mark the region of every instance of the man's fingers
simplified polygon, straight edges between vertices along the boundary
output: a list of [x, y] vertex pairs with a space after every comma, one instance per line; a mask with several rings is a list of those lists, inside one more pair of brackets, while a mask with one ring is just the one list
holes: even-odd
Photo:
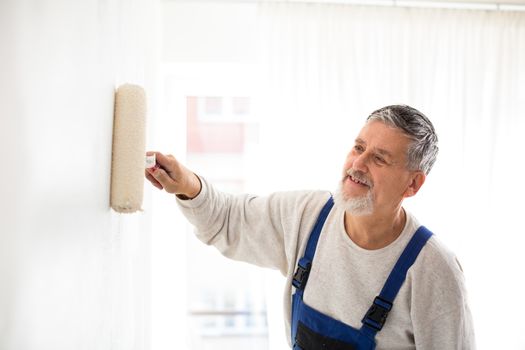
[[153, 177], [162, 187], [164, 189], [169, 193], [173, 193], [174, 189], [174, 181], [167, 173], [163, 168], [152, 168], [147, 170]]
[[155, 154], [156, 162], [156, 166], [151, 168], [146, 168], [146, 178], [156, 187], [164, 190], [169, 193], [174, 193], [185, 189], [181, 187], [181, 179], [183, 184], [187, 176], [187, 172], [185, 172], [185, 168], [179, 163], [173, 155], [165, 155], [160, 152], [147, 151], [146, 155], [150, 156]]
[[165, 170], [170, 173], [176, 170], [178, 163], [174, 156], [170, 155], [165, 155], [159, 152], [155, 152], [156, 159], [158, 165]]
[[163, 187], [148, 171], [147, 169], [145, 172], [145, 174], [146, 178], [157, 188], [162, 190], [163, 188]]
[[169, 158], [160, 152], [153, 151], [145, 152], [147, 156], [155, 155], [156, 161], [155, 167], [145, 169], [146, 178], [157, 188], [166, 190], [168, 192], [172, 192], [174, 182], [167, 172], [170, 172], [173, 167], [172, 162], [176, 161]]
[[172, 155], [171, 154], [165, 155], [163, 153], [156, 151], [147, 151], [145, 155], [150, 156], [155, 155], [157, 164], [169, 171], [173, 170], [174, 165], [178, 164], [178, 162], [176, 158]]

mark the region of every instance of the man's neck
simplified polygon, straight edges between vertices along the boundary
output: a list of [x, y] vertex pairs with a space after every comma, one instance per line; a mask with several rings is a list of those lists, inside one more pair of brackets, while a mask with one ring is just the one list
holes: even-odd
[[346, 233], [354, 243], [364, 249], [373, 250], [382, 248], [387, 246], [398, 238], [404, 228], [406, 220], [406, 214], [403, 208], [399, 207], [394, 211], [386, 215], [352, 216], [346, 211], [344, 221]]

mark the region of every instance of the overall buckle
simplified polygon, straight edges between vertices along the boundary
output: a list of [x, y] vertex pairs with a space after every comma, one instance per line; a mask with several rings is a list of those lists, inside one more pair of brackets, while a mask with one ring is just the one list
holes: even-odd
[[362, 323], [378, 331], [380, 331], [384, 325], [386, 321], [388, 314], [392, 307], [392, 303], [378, 296], [374, 300], [374, 301], [371, 307], [370, 307], [362, 321]]
[[296, 289], [300, 289], [301, 290], [305, 288], [308, 278], [311, 266], [311, 262], [304, 260], [301, 258], [298, 263], [297, 268], [295, 272], [293, 277], [292, 284]]

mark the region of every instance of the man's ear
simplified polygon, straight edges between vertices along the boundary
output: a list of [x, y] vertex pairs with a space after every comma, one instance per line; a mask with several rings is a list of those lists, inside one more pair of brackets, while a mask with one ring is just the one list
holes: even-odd
[[419, 190], [425, 181], [426, 177], [425, 173], [422, 171], [415, 171], [411, 176], [411, 181], [409, 185], [404, 194], [404, 198], [406, 198], [414, 196]]

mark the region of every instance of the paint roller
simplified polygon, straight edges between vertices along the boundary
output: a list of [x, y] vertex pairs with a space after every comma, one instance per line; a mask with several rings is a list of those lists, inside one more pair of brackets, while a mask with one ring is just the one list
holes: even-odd
[[111, 208], [120, 213], [131, 213], [142, 210], [145, 160], [145, 139], [146, 97], [144, 89], [140, 86], [131, 84], [126, 84], [119, 86], [115, 93], [112, 156], [110, 202]]

